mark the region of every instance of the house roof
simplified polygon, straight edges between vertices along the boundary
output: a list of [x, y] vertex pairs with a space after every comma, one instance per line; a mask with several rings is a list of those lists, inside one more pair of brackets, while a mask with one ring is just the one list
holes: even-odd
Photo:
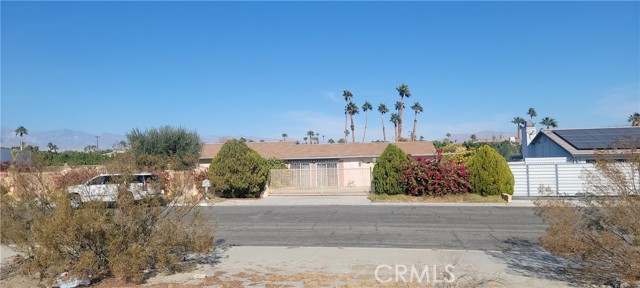
[[614, 150], [617, 148], [632, 148], [630, 147], [619, 147], [622, 146], [633, 145], [637, 146], [640, 135], [640, 127], [610, 127], [606, 128], [594, 128], [572, 129], [543, 129], [536, 135], [532, 141], [533, 144], [540, 137], [546, 136], [552, 141], [568, 152], [573, 155], [583, 155], [581, 156], [594, 155], [599, 150]]
[[[284, 160], [309, 159], [346, 158], [371, 157], [379, 157], [382, 153], [389, 143], [380, 142], [376, 143], [309, 144], [297, 144], [294, 142], [248, 142], [247, 145], [265, 158], [276, 158]], [[400, 142], [395, 144], [406, 153], [415, 156], [435, 155], [436, 150], [432, 142]], [[214, 144], [205, 144], [200, 159], [212, 159], [222, 147], [223, 143], [218, 143]]]

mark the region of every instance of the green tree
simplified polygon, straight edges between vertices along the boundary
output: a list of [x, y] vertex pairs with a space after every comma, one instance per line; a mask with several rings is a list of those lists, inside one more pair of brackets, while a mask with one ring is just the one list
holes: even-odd
[[348, 106], [348, 113], [350, 117], [351, 122], [351, 126], [352, 143], [355, 143], [355, 126], [353, 116], [354, 114], [358, 114], [359, 113], [359, 109], [357, 105], [355, 103], [351, 102], [350, 102]]
[[28, 131], [25, 127], [21, 126], [19, 126], [15, 131], [16, 135], [17, 135], [21, 138], [20, 145], [20, 150], [23, 150], [25, 145], [24, 140], [23, 142], [23, 137], [24, 135], [28, 135]]
[[49, 152], [53, 153], [57, 153], [58, 149], [57, 145], [54, 144], [50, 142], [47, 144], [48, 150]]
[[551, 127], [555, 128], [558, 127], [557, 121], [555, 119], [548, 117], [546, 117], [541, 120], [540, 124], [546, 126], [547, 130], [548, 129]]
[[381, 103], [378, 107], [378, 110], [381, 114], [381, 119], [382, 123], [383, 141], [387, 143], [386, 134], [384, 122], [384, 114], [390, 111], [388, 109], [386, 106], [386, 105]]
[[173, 167], [163, 167], [180, 170], [192, 168], [197, 164], [203, 145], [201, 138], [197, 132], [188, 130], [182, 127], [178, 128], [167, 125], [142, 131], [136, 128], [125, 135], [129, 142], [135, 155], [138, 157], [145, 155], [151, 155], [165, 164], [171, 162]]
[[398, 142], [399, 137], [398, 136], [398, 132], [397, 128], [400, 121], [399, 119], [399, 115], [396, 113], [392, 113], [390, 119], [390, 123], [391, 121], [394, 125], [394, 142]]
[[402, 138], [403, 110], [404, 112], [404, 97], [409, 97], [412, 95], [407, 85], [408, 84], [403, 83], [398, 87], [396, 89], [401, 99], [400, 101], [402, 104], [398, 110], [399, 112], [399, 118], [397, 130], [398, 130], [398, 134], [397, 138], [399, 139]]
[[636, 112], [635, 112], [629, 116], [628, 121], [629, 122], [630, 122], [632, 126], [640, 126], [640, 113]]
[[409, 163], [410, 159], [408, 155], [397, 146], [393, 144], [388, 144], [388, 145], [377, 161], [373, 169], [373, 186], [375, 194], [389, 194], [387, 195], [403, 194], [404, 190], [400, 182], [400, 177], [402, 172], [401, 165], [405, 165]]
[[514, 177], [505, 159], [492, 148], [486, 144], [477, 149], [475, 154], [468, 162], [468, 167], [471, 172], [470, 179], [473, 192], [483, 196], [492, 195], [500, 195], [503, 193], [513, 195], [514, 187]]
[[417, 114], [423, 112], [423, 107], [418, 103], [420, 102], [415, 102], [414, 105], [411, 106], [411, 108], [414, 112], [414, 122], [413, 129], [411, 139], [413, 141], [417, 140], [416, 139], [416, 134], [417, 118]]
[[533, 121], [533, 118], [537, 116], [537, 112], [536, 112], [535, 108], [531, 107], [532, 108], [529, 108], [527, 113], [530, 117], [530, 121], [534, 122]]
[[224, 143], [217, 155], [212, 160], [207, 177], [211, 181], [212, 189], [219, 195], [223, 197], [234, 198], [257, 198], [264, 189], [268, 179], [269, 167], [267, 161], [241, 141], [233, 139]]
[[282, 134], [283, 140], [283, 142], [286, 142], [286, 138], [289, 136], [285, 133]]
[[330, 144], [334, 144], [335, 142], [335, 140], [331, 138], [328, 140], [329, 145]]
[[338, 140], [337, 143], [342, 143], [340, 144], [345, 143], [346, 143], [345, 139], [343, 138], [342, 138]]
[[306, 135], [309, 136], [308, 139], [308, 144], [312, 144], [312, 142], [314, 138], [315, 133], [311, 130], [308, 130]]
[[366, 100], [362, 107], [362, 110], [365, 114], [365, 125], [364, 130], [362, 143], [365, 143], [366, 133], [368, 122], [368, 113], [366, 113], [367, 111], [372, 110], [372, 105], [367, 101]]
[[348, 131], [347, 124], [348, 124], [348, 120], [349, 102], [350, 104], [352, 97], [353, 99], [353, 94], [348, 90], [344, 90], [343, 92], [343, 96], [346, 102], [345, 107], [345, 125], [344, 129], [345, 131], [344, 135], [345, 142], [348, 138], [346, 137], [348, 136], [346, 131]]
[[475, 134], [471, 134], [470, 139], [470, 140], [472, 143], [477, 142], [477, 136]]
[[447, 132], [445, 142], [448, 143], [452, 142], [451, 141], [450, 139], [451, 135], [452, 134], [448, 133]]
[[516, 142], [519, 142], [522, 126], [522, 125], [527, 122], [521, 117], [516, 117], [510, 122], [517, 125], [517, 131], [516, 138], [518, 141]]

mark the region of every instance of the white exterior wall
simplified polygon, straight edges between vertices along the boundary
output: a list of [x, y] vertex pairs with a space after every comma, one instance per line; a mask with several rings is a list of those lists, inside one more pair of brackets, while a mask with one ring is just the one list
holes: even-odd
[[[588, 172], [598, 172], [592, 163], [534, 163], [510, 162], [509, 166], [514, 176], [514, 196], [526, 197], [547, 196], [540, 193], [541, 186], [549, 188], [552, 193], [550, 196], [575, 196], [585, 192], [587, 182], [585, 178]], [[640, 175], [635, 171], [636, 175], [633, 175], [635, 185], [640, 182]], [[622, 171], [632, 172], [623, 168]], [[627, 175], [628, 179], [631, 179], [631, 175]]]

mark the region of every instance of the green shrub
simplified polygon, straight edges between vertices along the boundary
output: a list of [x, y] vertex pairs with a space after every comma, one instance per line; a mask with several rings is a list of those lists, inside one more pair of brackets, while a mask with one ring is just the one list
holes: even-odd
[[268, 177], [269, 172], [267, 161], [243, 142], [234, 139], [226, 142], [218, 153], [213, 159], [209, 169], [208, 177], [211, 182], [213, 191], [222, 197], [233, 198], [256, 198], [260, 196], [260, 192], [264, 190]]
[[373, 170], [373, 186], [375, 194], [386, 194], [390, 195], [397, 194], [403, 194], [403, 187], [400, 181], [402, 170], [401, 166], [409, 163], [409, 156], [397, 146], [393, 144], [389, 144], [376, 163]]
[[513, 195], [514, 187], [514, 177], [505, 159], [492, 148], [486, 145], [479, 148], [471, 159], [467, 162], [471, 175], [471, 183], [472, 191], [483, 196], [492, 195], [499, 195], [503, 193]]
[[135, 128], [125, 135], [131, 145], [132, 149], [140, 161], [139, 165], [144, 165], [149, 167], [160, 166], [168, 166], [159, 168], [165, 169], [184, 170], [192, 168], [196, 165], [202, 149], [203, 143], [198, 133], [194, 131], [190, 131], [181, 127], [163, 126], [159, 128], [153, 128], [143, 131]]

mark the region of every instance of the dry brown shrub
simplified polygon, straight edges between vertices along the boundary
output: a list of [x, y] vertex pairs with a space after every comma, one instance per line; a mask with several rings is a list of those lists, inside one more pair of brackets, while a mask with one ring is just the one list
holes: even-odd
[[[4, 245], [11, 245], [25, 256], [21, 271], [45, 278], [49, 278], [66, 271], [79, 278], [97, 281], [106, 277], [114, 277], [135, 283], [143, 282], [149, 271], [172, 272], [181, 271], [186, 267], [182, 259], [188, 255], [212, 252], [214, 227], [201, 217], [198, 205], [161, 205], [183, 195], [182, 187], [193, 187], [193, 177], [182, 177], [173, 180], [171, 198], [161, 201], [155, 198], [147, 201], [134, 201], [132, 197], [118, 197], [115, 206], [102, 203], [84, 203], [80, 209], [73, 209], [63, 188], [45, 184], [41, 178], [41, 168], [35, 162], [30, 173], [15, 171], [7, 174], [17, 184], [13, 194], [1, 193], [0, 240]], [[141, 171], [135, 164], [135, 159], [128, 155], [121, 157], [107, 168], [109, 172], [125, 175]], [[119, 189], [119, 195], [131, 195], [124, 183]]]
[[[554, 254], [572, 260], [572, 264], [567, 269], [570, 277], [574, 280], [592, 284], [619, 286], [620, 284], [638, 285], [640, 278], [640, 152], [636, 148], [640, 142], [636, 139], [625, 143], [632, 143], [612, 152], [601, 153], [596, 161], [594, 170], [583, 171], [583, 176], [587, 184], [584, 188], [585, 195], [576, 199], [554, 198], [549, 197], [535, 201], [537, 213], [549, 224], [546, 234], [540, 238], [542, 246]], [[613, 160], [617, 157], [614, 153], [624, 153], [625, 161]]]

